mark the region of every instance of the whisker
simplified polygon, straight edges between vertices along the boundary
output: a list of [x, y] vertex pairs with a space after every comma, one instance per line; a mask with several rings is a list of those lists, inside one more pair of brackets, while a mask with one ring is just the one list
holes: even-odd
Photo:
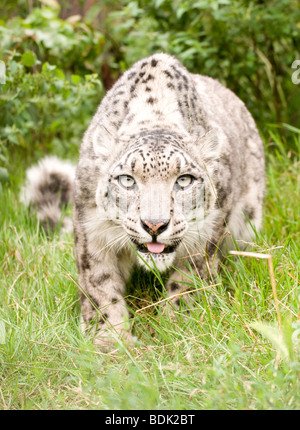
[[[194, 252], [200, 251], [205, 252], [205, 248], [207, 243], [211, 244], [217, 248], [219, 247], [219, 243], [215, 243], [212, 239], [212, 238], [207, 236], [202, 232], [201, 234], [197, 229], [197, 231], [190, 229], [187, 233], [184, 239], [187, 244], [188, 242]], [[193, 243], [191, 246], [191, 241], [193, 241]]]
[[203, 233], [198, 232], [200, 231], [189, 230], [187, 234], [190, 233], [196, 235], [198, 239], [202, 242], [204, 242], [200, 240], [203, 239], [208, 242], [209, 242], [214, 245], [217, 246], [217, 244], [212, 241], [211, 237], [208, 236]]
[[106, 229], [102, 231], [101, 230], [101, 234], [105, 233], [107, 231], [112, 229], [116, 229], [119, 228], [119, 229], [123, 227], [121, 226], [111, 226]]
[[128, 244], [129, 240], [128, 236], [126, 235], [119, 247], [119, 251], [118, 249], [119, 253], [122, 249], [123, 248]]
[[[221, 238], [219, 242], [214, 242], [211, 237], [208, 236], [203, 233], [197, 234], [197, 232], [192, 230], [189, 230], [189, 232], [197, 236], [200, 240], [198, 243], [204, 252], [205, 250], [205, 245], [208, 243], [212, 244], [215, 247], [220, 251], [223, 256], [224, 254], [224, 253], [220, 247], [220, 244], [227, 234], [226, 232]], [[204, 241], [202, 240], [203, 238], [204, 240]]]
[[116, 237], [113, 238], [106, 243], [105, 246], [95, 253], [95, 256], [99, 256], [101, 252], [103, 252], [106, 248], [108, 252], [118, 241], [119, 241], [123, 238], [126, 233], [124, 232], [121, 233], [121, 234]]

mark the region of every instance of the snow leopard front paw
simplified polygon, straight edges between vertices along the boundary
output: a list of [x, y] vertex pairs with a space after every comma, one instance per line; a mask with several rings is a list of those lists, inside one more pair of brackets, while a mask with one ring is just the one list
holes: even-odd
[[104, 329], [98, 332], [96, 336], [94, 337], [93, 342], [101, 351], [106, 352], [111, 352], [117, 350], [119, 346], [130, 346], [128, 345], [134, 346], [137, 341], [137, 337], [132, 335], [131, 333], [125, 331], [121, 333], [115, 333], [109, 330]]
[[123, 323], [122, 327], [115, 327], [106, 325], [99, 327], [98, 324], [92, 323], [91, 321], [87, 322], [82, 320], [81, 327], [84, 333], [90, 336], [93, 342], [101, 351], [106, 352], [111, 352], [117, 349], [118, 346], [123, 345], [133, 345], [137, 342], [137, 338], [131, 334], [131, 333], [128, 321]]

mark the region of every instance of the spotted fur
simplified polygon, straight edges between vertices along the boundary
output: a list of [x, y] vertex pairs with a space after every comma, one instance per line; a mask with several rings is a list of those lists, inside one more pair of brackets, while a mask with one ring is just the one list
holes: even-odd
[[[154, 263], [161, 272], [174, 265], [182, 271], [171, 273], [167, 288], [171, 296], [182, 291], [187, 259], [200, 276], [207, 276], [207, 267], [217, 266], [224, 247], [224, 239], [228, 231], [243, 243], [251, 240], [253, 229], [261, 228], [264, 187], [264, 157], [263, 146], [253, 119], [243, 103], [229, 90], [211, 78], [189, 73], [183, 65], [173, 57], [163, 54], [156, 54], [138, 62], [121, 77], [103, 99], [83, 139], [75, 182], [74, 224], [77, 262], [80, 284], [84, 292], [81, 303], [84, 328], [89, 329], [91, 321], [100, 343], [112, 328], [119, 333], [125, 333], [128, 313], [124, 299], [125, 283], [135, 263], [141, 264], [147, 269]], [[159, 253], [145, 252], [136, 252], [143, 244], [154, 240], [175, 251]], [[177, 178], [185, 174], [192, 175], [194, 184], [183, 192], [175, 186]], [[165, 226], [164, 230], [151, 236], [144, 223], [145, 219]], [[129, 190], [123, 188], [118, 181], [123, 174], [134, 178], [135, 185]]]
[[[228, 239], [228, 231], [241, 245], [251, 240], [254, 230], [260, 230], [262, 219], [262, 207], [265, 184], [263, 145], [253, 119], [241, 100], [217, 81], [205, 76], [192, 74], [174, 57], [164, 54], [155, 54], [136, 63], [121, 77], [103, 99], [84, 136], [76, 173], [73, 217], [76, 258], [82, 292], [81, 301], [83, 328], [95, 334], [97, 343], [102, 345], [110, 341], [113, 332], [126, 335], [126, 322], [128, 314], [124, 298], [126, 281], [136, 263], [148, 269], [154, 264], [161, 272], [176, 266], [180, 271], [171, 271], [167, 289], [170, 296], [178, 294], [184, 287], [187, 261], [199, 276], [205, 277], [217, 267], [225, 248], [232, 245]], [[120, 181], [123, 177], [133, 185], [125, 188]], [[188, 186], [182, 187], [178, 181], [187, 178]], [[178, 306], [178, 298], [174, 298], [174, 304]], [[157, 245], [161, 250], [152, 252]]]

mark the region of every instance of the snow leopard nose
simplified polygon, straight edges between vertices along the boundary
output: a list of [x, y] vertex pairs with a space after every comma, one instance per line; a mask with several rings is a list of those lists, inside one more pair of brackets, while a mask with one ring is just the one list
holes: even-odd
[[149, 234], [153, 236], [157, 236], [167, 229], [168, 225], [169, 225], [170, 219], [168, 220], [142, 220], [141, 218], [141, 222], [143, 227]]

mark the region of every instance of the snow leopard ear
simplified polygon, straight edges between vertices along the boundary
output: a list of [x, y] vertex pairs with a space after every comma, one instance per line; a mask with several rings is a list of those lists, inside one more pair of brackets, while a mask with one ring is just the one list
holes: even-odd
[[117, 139], [112, 132], [110, 132], [108, 128], [102, 124], [97, 124], [95, 128], [90, 132], [90, 137], [94, 151], [96, 156], [101, 157], [107, 158], [111, 153], [117, 142]]

